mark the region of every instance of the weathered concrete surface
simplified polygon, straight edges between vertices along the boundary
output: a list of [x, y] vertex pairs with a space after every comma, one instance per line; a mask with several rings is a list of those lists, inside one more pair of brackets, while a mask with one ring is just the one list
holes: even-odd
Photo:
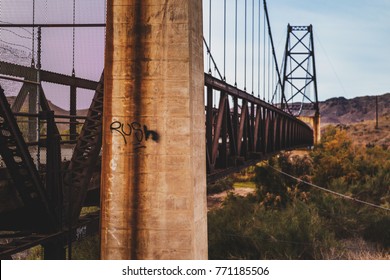
[[297, 118], [301, 120], [306, 123], [307, 123], [311, 126], [313, 130], [314, 144], [315, 145], [319, 144], [321, 140], [321, 136], [320, 119], [320, 115], [318, 114], [313, 115], [315, 116], [300, 116]]
[[108, 0], [105, 69], [102, 181], [101, 254], [102, 259], [207, 259], [207, 229], [205, 135], [202, 27], [202, 0]]

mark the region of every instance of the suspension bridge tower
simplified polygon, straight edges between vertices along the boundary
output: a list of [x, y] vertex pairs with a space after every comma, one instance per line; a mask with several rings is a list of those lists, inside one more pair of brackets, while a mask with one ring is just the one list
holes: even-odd
[[106, 50], [104, 75], [105, 81], [101, 199], [102, 208], [101, 227], [101, 259], [207, 259], [207, 224], [205, 148], [204, 84], [203, 59], [202, 1], [172, 0], [108, 0], [107, 5]]
[[282, 69], [283, 73], [282, 90], [282, 99], [281, 101], [282, 109], [286, 111], [312, 126], [313, 132], [314, 144], [319, 143], [321, 138], [320, 129], [320, 116], [318, 99], [317, 82], [313, 33], [313, 26], [294, 26], [288, 25], [287, 31], [287, 35], [283, 65]]

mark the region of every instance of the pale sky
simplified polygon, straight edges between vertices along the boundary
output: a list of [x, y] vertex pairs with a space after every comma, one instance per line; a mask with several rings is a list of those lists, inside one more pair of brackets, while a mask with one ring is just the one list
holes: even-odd
[[[349, 98], [357, 96], [382, 94], [390, 91], [388, 75], [390, 71], [390, 57], [387, 52], [390, 29], [390, 0], [267, 0], [275, 46], [279, 65], [282, 60], [285, 45], [287, 24], [296, 25], [313, 25], [317, 68], [319, 100], [323, 100], [333, 97], [343, 96]], [[76, 75], [97, 81], [103, 68], [104, 38], [104, 29], [87, 29], [76, 29], [76, 47], [75, 52], [76, 66]], [[70, 74], [72, 66], [72, 29], [48, 29], [43, 32], [43, 69]], [[72, 23], [72, 0], [36, 0], [35, 23]], [[16, 23], [32, 23], [32, 0], [0, 0], [0, 21]], [[104, 0], [76, 0], [76, 23], [104, 23]], [[212, 0], [213, 12], [212, 51], [222, 72], [223, 67], [222, 62], [223, 45], [217, 46], [221, 42], [223, 31], [222, 24], [224, 0]], [[234, 30], [227, 30], [227, 81], [234, 84], [233, 62]], [[6, 30], [0, 30], [0, 40], [26, 45], [31, 48], [31, 40], [20, 38], [20, 36], [32, 36], [28, 32], [16, 28], [17, 36]], [[234, 8], [235, 0], [226, 0], [228, 8], [227, 14], [228, 27], [234, 25]], [[209, 0], [203, 0], [204, 8], [204, 36], [208, 42], [208, 12]], [[49, 99], [58, 98], [57, 90], [46, 84]], [[239, 76], [238, 87], [243, 87], [243, 66], [239, 65]], [[241, 19], [243, 16], [245, 0], [237, 0]], [[63, 94], [60, 100], [54, 103], [61, 105], [68, 103], [67, 94]], [[247, 71], [247, 89], [251, 92], [251, 71]], [[78, 101], [80, 108], [88, 107], [88, 103], [81, 96]], [[252, 0], [247, 0], [248, 16], [252, 14]], [[251, 35], [248, 34], [248, 57], [251, 53]], [[243, 31], [238, 36], [241, 40], [238, 47], [243, 51]], [[254, 0], [255, 17], [257, 17], [259, 0]], [[254, 91], [257, 91], [257, 81], [254, 81]], [[248, 27], [249, 33], [251, 22], [249, 18]], [[257, 72], [257, 64], [255, 64], [255, 77]], [[243, 22], [238, 27], [243, 30]], [[205, 68], [207, 68], [207, 59], [205, 59]], [[261, 19], [261, 30], [264, 23]], [[246, 66], [251, 67], [249, 60]], [[85, 93], [87, 97], [93, 93]], [[241, 64], [243, 60], [240, 52]]]
[[[333, 97], [343, 96], [347, 98], [358, 96], [383, 94], [390, 91], [390, 57], [388, 53], [388, 48], [390, 36], [390, 1], [386, 0], [268, 0], [267, 2], [275, 47], [279, 66], [282, 62], [287, 32], [287, 24], [296, 25], [313, 25], [319, 99], [323, 100]], [[220, 69], [223, 68], [223, 57], [221, 48], [217, 50], [216, 45], [223, 43], [223, 6], [224, 0], [212, 0], [212, 52]], [[229, 49], [234, 43], [234, 12], [235, 0], [227, 0], [227, 39], [228, 59], [234, 55], [234, 51]], [[204, 30], [206, 41], [209, 41], [209, 0], [204, 0]], [[248, 40], [247, 44], [251, 45], [251, 36], [250, 32], [252, 0], [247, 0], [248, 16]], [[245, 0], [238, 0], [238, 16], [243, 22]], [[243, 50], [244, 30], [244, 25], [239, 23], [239, 48]], [[234, 74], [227, 72], [227, 77], [234, 79]], [[258, 1], [254, 1], [255, 9], [257, 13]], [[261, 30], [264, 24], [261, 19]], [[247, 52], [251, 52], [249, 45]], [[242, 61], [243, 55], [239, 54]], [[206, 58], [205, 64], [209, 63]]]
[[390, 58], [389, 54], [390, 26], [390, 1], [385, 0], [273, 0], [268, 2], [274, 36], [276, 44], [285, 40], [287, 23], [294, 25], [313, 25], [315, 36], [314, 36], [320, 99], [325, 99], [337, 96], [344, 96], [348, 98], [357, 96], [383, 94], [390, 91]]

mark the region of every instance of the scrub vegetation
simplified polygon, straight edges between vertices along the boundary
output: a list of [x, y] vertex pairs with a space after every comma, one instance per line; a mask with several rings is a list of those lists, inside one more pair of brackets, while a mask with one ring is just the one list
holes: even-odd
[[[285, 152], [259, 164], [250, 171], [253, 175], [247, 175], [249, 181], [255, 184], [256, 192], [245, 197], [236, 196], [232, 193], [228, 195], [221, 207], [210, 210], [208, 215], [209, 259], [390, 259], [390, 211], [382, 208], [390, 209], [390, 150], [385, 145], [363, 145], [356, 143], [347, 131], [339, 127], [329, 126], [323, 133], [322, 142], [311, 152]], [[344, 198], [314, 187], [318, 186], [350, 198]], [[360, 200], [380, 207], [379, 208], [355, 201]], [[281, 174], [278, 170], [293, 176], [299, 180]]]

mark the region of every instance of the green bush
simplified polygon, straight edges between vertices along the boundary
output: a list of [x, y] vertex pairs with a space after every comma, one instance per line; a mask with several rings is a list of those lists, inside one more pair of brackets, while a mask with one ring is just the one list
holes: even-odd
[[390, 249], [390, 216], [382, 216], [369, 221], [367, 227], [365, 228], [364, 235], [363, 235], [366, 240], [374, 242], [381, 245], [382, 246], [386, 249]]
[[281, 210], [269, 209], [258, 204], [253, 196], [247, 198], [237, 197], [231, 195], [223, 208], [209, 212], [209, 259], [319, 259], [323, 258], [323, 253], [337, 245], [336, 244], [333, 234], [327, 230], [313, 205], [308, 205], [303, 202], [298, 201], [293, 204], [289, 204], [286, 208]]
[[233, 188], [234, 180], [230, 177], [226, 177], [215, 182], [207, 185], [207, 193], [208, 195], [211, 194], [219, 193], [228, 190], [232, 190]]
[[[378, 244], [387, 251], [390, 246], [390, 219], [388, 211], [375, 208], [325, 192], [276, 172], [273, 167], [301, 179], [344, 195], [384, 207], [390, 208], [390, 151], [379, 146], [365, 147], [354, 144], [345, 131], [330, 126], [323, 135], [322, 141], [310, 155], [298, 156], [288, 152], [280, 154], [266, 162], [257, 165], [254, 170], [255, 175], [252, 180], [256, 183], [256, 194], [243, 198], [230, 194], [222, 207], [209, 212], [208, 226], [209, 232], [209, 258], [214, 259], [321, 259], [333, 255], [345, 240], [365, 240]], [[220, 182], [230, 188], [232, 181]]]

